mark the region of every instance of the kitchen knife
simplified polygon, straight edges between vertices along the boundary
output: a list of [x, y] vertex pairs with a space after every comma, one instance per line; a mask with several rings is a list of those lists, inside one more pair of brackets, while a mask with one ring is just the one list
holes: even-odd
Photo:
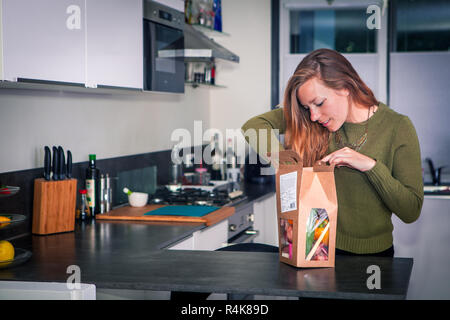
[[45, 153], [44, 158], [44, 176], [45, 180], [49, 181], [50, 180], [51, 162], [51, 152], [49, 147], [45, 145], [44, 149]]
[[72, 177], [72, 155], [70, 150], [68, 150], [67, 153], [67, 171], [66, 175], [68, 179], [71, 179]]
[[64, 151], [62, 147], [60, 145], [58, 148], [59, 165], [58, 170], [59, 168], [59, 180], [65, 180], [66, 176], [65, 177], [66, 172], [65, 159]]
[[58, 148], [54, 146], [53, 145], [52, 151], [53, 149], [53, 162], [52, 166], [53, 176], [53, 180], [59, 180], [59, 161]]

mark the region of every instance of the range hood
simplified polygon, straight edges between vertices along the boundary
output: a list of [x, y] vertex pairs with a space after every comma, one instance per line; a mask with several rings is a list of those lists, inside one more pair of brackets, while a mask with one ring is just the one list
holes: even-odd
[[184, 29], [184, 40], [185, 48], [182, 50], [171, 50], [167, 48], [158, 52], [160, 57], [183, 57], [187, 61], [210, 61], [213, 59], [220, 59], [229, 61], [239, 63], [239, 56], [223, 47], [189, 24], [185, 24]]

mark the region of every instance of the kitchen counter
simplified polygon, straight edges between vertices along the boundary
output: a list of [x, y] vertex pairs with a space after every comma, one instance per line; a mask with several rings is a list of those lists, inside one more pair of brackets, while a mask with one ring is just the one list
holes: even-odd
[[[45, 236], [30, 235], [13, 241], [15, 246], [31, 250], [33, 254], [30, 260], [24, 264], [13, 268], [0, 270], [0, 280], [51, 282], [66, 282], [69, 276], [66, 269], [73, 264], [80, 268], [82, 283], [95, 284], [98, 289], [142, 290], [207, 292], [324, 298], [351, 299], [405, 299], [413, 262], [410, 258], [336, 257], [336, 268], [314, 269], [298, 269], [280, 262], [277, 253], [209, 251], [161, 250], [205, 227], [203, 224], [184, 224], [153, 222], [95, 221], [94, 222], [77, 224], [75, 232]], [[273, 187], [249, 185], [243, 188], [247, 195], [246, 203], [271, 195], [274, 191]], [[381, 289], [368, 290], [366, 282], [370, 276], [367, 272], [367, 268], [373, 264], [381, 268]]]
[[[317, 298], [357, 299], [405, 299], [413, 261], [407, 258], [336, 257], [336, 268], [306, 269], [298, 269], [279, 262], [277, 253], [212, 251], [157, 250], [163, 242], [154, 241], [156, 229], [162, 231], [166, 226], [148, 226], [143, 223], [101, 222], [82, 226], [84, 230], [52, 236], [32, 236], [33, 257], [25, 264], [12, 269], [0, 270], [0, 280], [10, 280], [52, 282], [66, 282], [69, 276], [66, 272], [68, 266], [77, 265], [81, 271], [81, 282], [92, 284], [101, 289], [209, 292], [308, 297]], [[381, 290], [368, 290], [366, 283], [368, 277], [367, 268], [373, 264], [381, 268]], [[171, 236], [177, 236], [194, 229], [200, 226], [181, 226], [165, 230], [171, 232]]]

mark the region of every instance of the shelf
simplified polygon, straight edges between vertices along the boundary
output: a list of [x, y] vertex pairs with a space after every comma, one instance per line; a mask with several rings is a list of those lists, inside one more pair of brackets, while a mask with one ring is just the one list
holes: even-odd
[[192, 27], [208, 36], [230, 36], [230, 34], [223, 32], [221, 32], [205, 26], [203, 25], [196, 24], [192, 24]]
[[187, 82], [186, 80], [185, 84], [188, 85], [189, 85], [195, 88], [203, 86], [208, 87], [225, 88], [227, 87], [222, 85], [204, 83], [192, 82]]

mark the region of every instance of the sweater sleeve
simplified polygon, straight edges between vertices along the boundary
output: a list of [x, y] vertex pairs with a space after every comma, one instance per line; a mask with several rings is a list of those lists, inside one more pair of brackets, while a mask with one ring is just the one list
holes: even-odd
[[422, 207], [424, 196], [421, 163], [420, 148], [418, 138], [414, 126], [408, 117], [403, 117], [400, 122], [394, 135], [392, 147], [394, 151], [392, 172], [382, 161], [377, 161], [375, 166], [370, 170], [366, 172], [367, 177], [376, 190], [387, 207], [401, 219], [404, 223], [411, 223], [418, 219]]
[[266, 156], [267, 152], [277, 152], [285, 149], [279, 140], [279, 134], [284, 134], [285, 130], [285, 122], [282, 108], [279, 108], [254, 117], [250, 119], [243, 125], [241, 129], [247, 142], [263, 159], [267, 160]]

